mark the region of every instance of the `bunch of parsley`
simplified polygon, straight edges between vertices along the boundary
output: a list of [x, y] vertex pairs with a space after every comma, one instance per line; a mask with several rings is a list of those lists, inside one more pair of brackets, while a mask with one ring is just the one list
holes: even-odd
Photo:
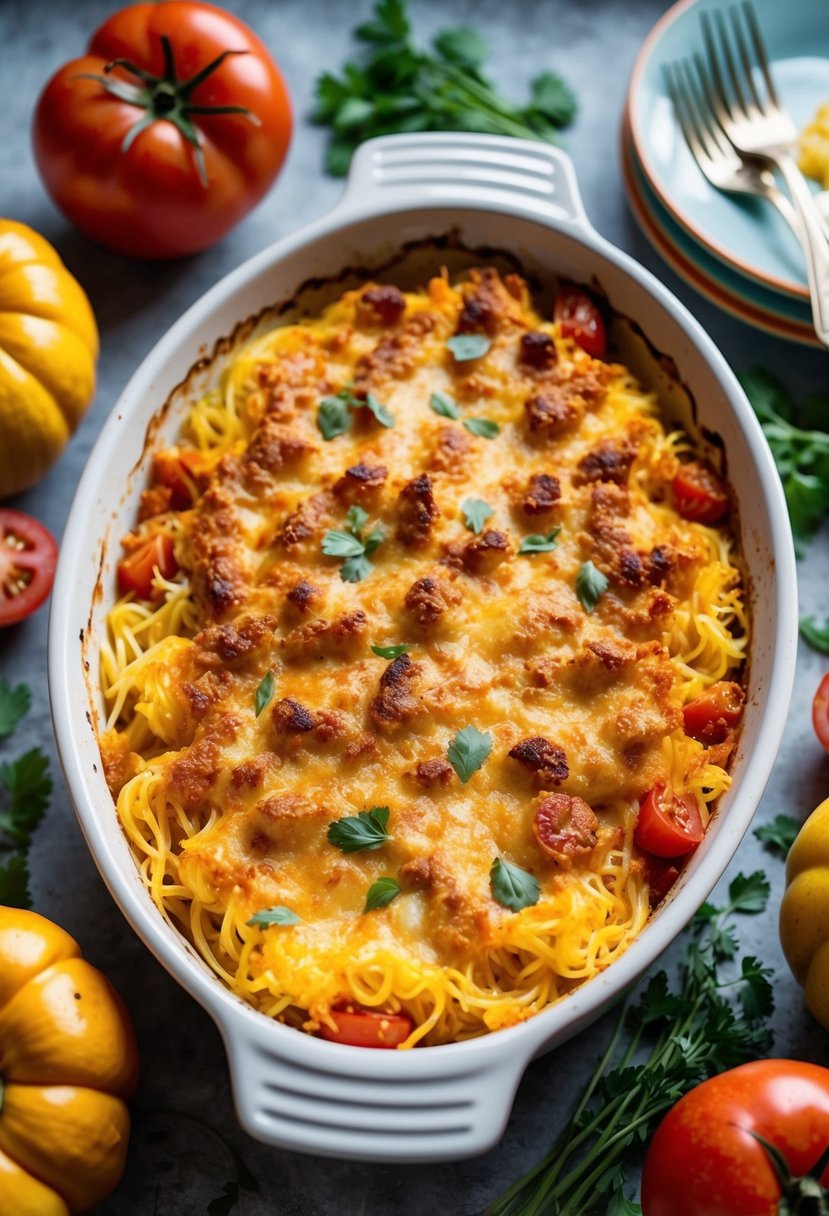
[[[40, 748], [34, 748], [14, 760], [0, 762], [0, 904], [26, 908], [31, 906], [27, 853], [34, 832], [47, 808], [52, 788], [48, 758]], [[11, 737], [19, 721], [31, 707], [31, 693], [28, 687], [22, 684], [12, 688], [5, 679], [0, 678], [0, 740]]]
[[[672, 987], [664, 971], [652, 977], [633, 1009], [623, 1009], [606, 1050], [587, 1085], [575, 1113], [546, 1156], [489, 1209], [489, 1216], [582, 1216], [599, 1211], [610, 1216], [640, 1216], [641, 1208], [625, 1197], [625, 1163], [631, 1150], [644, 1143], [668, 1109], [688, 1090], [709, 1077], [768, 1053], [772, 1039], [764, 1021], [774, 1009], [769, 971], [754, 957], [739, 958], [733, 915], [762, 913], [771, 888], [762, 871], [748, 877], [738, 876], [729, 887], [727, 904], [721, 908], [705, 903], [694, 918], [677, 985]], [[630, 1032], [626, 1047], [620, 1047], [625, 1030]]]
[[346, 175], [354, 149], [370, 137], [403, 132], [446, 131], [473, 131], [555, 142], [558, 130], [567, 126], [576, 114], [576, 100], [564, 81], [549, 71], [533, 79], [529, 104], [517, 107], [499, 95], [482, 72], [487, 46], [474, 28], [445, 29], [434, 38], [432, 51], [419, 48], [413, 43], [405, 0], [377, 0], [373, 19], [357, 28], [354, 36], [369, 48], [361, 63], [347, 62], [340, 76], [325, 71], [317, 80], [314, 122], [333, 127], [325, 165], [331, 175]]

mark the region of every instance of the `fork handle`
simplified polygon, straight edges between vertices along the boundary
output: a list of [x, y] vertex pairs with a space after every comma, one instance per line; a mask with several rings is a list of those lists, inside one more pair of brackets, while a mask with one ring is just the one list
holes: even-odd
[[767, 156], [778, 168], [789, 190], [798, 221], [796, 231], [804, 251], [814, 324], [817, 336], [823, 344], [829, 346], [829, 244], [822, 219], [809, 189], [802, 174], [793, 159], [787, 152], [775, 150]]

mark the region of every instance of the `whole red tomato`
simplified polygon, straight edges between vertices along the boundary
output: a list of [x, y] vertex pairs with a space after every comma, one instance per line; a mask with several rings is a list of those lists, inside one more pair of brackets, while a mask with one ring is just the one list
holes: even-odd
[[63, 66], [48, 83], [37, 105], [33, 130], [35, 157], [46, 188], [65, 215], [90, 237], [124, 254], [148, 258], [169, 258], [198, 251], [218, 241], [265, 195], [282, 165], [291, 136], [291, 105], [283, 78], [262, 41], [237, 17], [198, 0], [169, 0], [165, 3], [139, 3], [123, 9], [109, 18], [92, 37], [88, 54]]
[[657, 1130], [647, 1151], [642, 1180], [643, 1216], [765, 1216], [825, 1211], [819, 1204], [829, 1179], [826, 1156], [829, 1145], [829, 1070], [815, 1065], [788, 1060], [761, 1060], [738, 1067], [697, 1085], [672, 1108]]

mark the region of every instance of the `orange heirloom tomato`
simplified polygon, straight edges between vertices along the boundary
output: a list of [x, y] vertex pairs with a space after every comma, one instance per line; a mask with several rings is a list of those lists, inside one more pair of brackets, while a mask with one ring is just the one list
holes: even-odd
[[290, 139], [292, 124], [290, 100], [284, 80], [264, 44], [248, 26], [231, 14], [198, 0], [169, 0], [165, 3], [138, 3], [113, 14], [92, 37], [87, 54], [61, 67], [43, 91], [35, 115], [33, 132], [35, 159], [47, 190], [65, 215], [90, 237], [124, 254], [147, 258], [170, 258], [198, 251], [218, 241], [264, 197], [282, 165]]
[[129, 1133], [129, 1117], [125, 1101], [133, 1094], [137, 1078], [137, 1049], [130, 1019], [118, 995], [103, 975], [80, 957], [79, 945], [59, 927], [33, 912], [0, 906], [0, 1212], [16, 1216], [65, 1216], [93, 1208], [113, 1190], [123, 1171]]

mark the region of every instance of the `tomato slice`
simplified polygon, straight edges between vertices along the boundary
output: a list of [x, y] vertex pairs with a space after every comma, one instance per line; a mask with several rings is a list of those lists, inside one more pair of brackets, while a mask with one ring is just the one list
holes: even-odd
[[724, 517], [729, 509], [729, 500], [725, 486], [721, 479], [709, 465], [700, 461], [692, 461], [681, 466], [673, 481], [673, 492], [678, 513], [685, 519], [709, 525], [715, 523]]
[[680, 875], [680, 870], [673, 860], [645, 854], [644, 859], [644, 870], [645, 880], [648, 886], [650, 908], [656, 908], [665, 898]]
[[739, 722], [743, 712], [745, 695], [740, 685], [730, 681], [719, 681], [711, 686], [703, 695], [687, 704], [683, 710], [684, 727], [686, 734], [699, 741], [709, 745], [723, 742], [732, 728]]
[[198, 479], [204, 475], [207, 466], [204, 455], [196, 449], [164, 450], [156, 454], [153, 464], [153, 481], [171, 490], [171, 507], [175, 510], [184, 510], [193, 505], [199, 488]]
[[142, 544], [119, 563], [117, 570], [119, 591], [123, 594], [132, 592], [140, 599], [151, 599], [157, 596], [157, 591], [153, 584], [154, 571], [157, 569], [162, 578], [171, 579], [179, 569], [173, 551], [173, 543], [170, 537], [162, 533], [157, 533]]
[[695, 799], [691, 796], [679, 795], [668, 789], [666, 782], [658, 782], [641, 801], [633, 840], [640, 849], [657, 857], [668, 858], [681, 857], [692, 851], [704, 837], [704, 827]]
[[332, 1017], [336, 1025], [336, 1030], [324, 1024], [320, 1028], [320, 1036], [332, 1042], [367, 1048], [396, 1048], [408, 1038], [414, 1027], [413, 1019], [403, 1014], [386, 1013], [349, 1007], [332, 1011]]
[[554, 320], [559, 326], [562, 337], [571, 338], [587, 353], [596, 359], [604, 359], [607, 345], [605, 325], [600, 311], [593, 299], [585, 292], [573, 286], [566, 286], [559, 289], [556, 296], [554, 306]]
[[58, 547], [53, 535], [34, 518], [16, 510], [0, 508], [0, 627], [20, 622], [41, 606], [51, 590], [57, 561]]
[[822, 747], [829, 753], [829, 672], [822, 679], [813, 700], [812, 717], [813, 724], [816, 735]]

